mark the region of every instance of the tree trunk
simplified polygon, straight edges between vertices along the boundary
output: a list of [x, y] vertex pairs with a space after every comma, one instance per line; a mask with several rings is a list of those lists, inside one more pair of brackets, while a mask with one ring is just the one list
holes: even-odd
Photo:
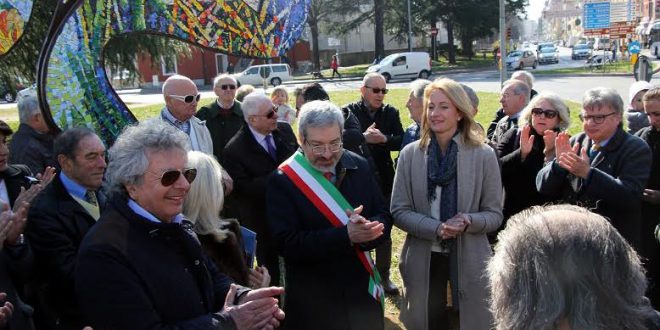
[[312, 56], [314, 71], [319, 72], [321, 70], [320, 66], [320, 62], [319, 39], [318, 41], [319, 33], [318, 26], [315, 16], [313, 19], [311, 14], [308, 20], [308, 24], [310, 28], [312, 36], [312, 44], [313, 52]]
[[375, 28], [375, 57], [381, 59], [385, 56], [384, 41], [384, 0], [374, 0], [374, 6]]
[[451, 21], [447, 21], [446, 24], [448, 39], [448, 60], [450, 64], [456, 64], [456, 57], [454, 43], [453, 27], [453, 23]]
[[474, 54], [473, 52], [472, 43], [473, 39], [472, 41], [471, 33], [468, 31], [463, 31], [463, 33], [461, 33], [461, 42], [464, 56], [467, 56], [469, 61], [471, 61]]

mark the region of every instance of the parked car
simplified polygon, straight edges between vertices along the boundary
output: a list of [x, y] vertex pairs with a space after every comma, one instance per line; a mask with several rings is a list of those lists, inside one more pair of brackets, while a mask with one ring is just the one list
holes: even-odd
[[526, 67], [531, 67], [536, 70], [538, 63], [538, 61], [536, 56], [532, 50], [518, 50], [512, 52], [507, 56], [506, 61], [507, 69], [523, 69]]
[[538, 56], [538, 60], [540, 64], [553, 63], [559, 63], [559, 61], [558, 52], [556, 48], [552, 47], [544, 47], [543, 49], [542, 47]]
[[537, 45], [536, 52], [537, 54], [541, 54], [540, 53], [543, 48], [547, 48], [549, 47], [554, 49], [555, 48], [556, 48], [555, 44], [551, 42], [542, 42]]
[[411, 79], [413, 80], [418, 78], [427, 79], [431, 74], [431, 62], [429, 54], [425, 52], [406, 52], [402, 53], [394, 53], [384, 58], [377, 64], [370, 66], [366, 71], [367, 73], [376, 72], [380, 73], [385, 77], [386, 81], [393, 79]]
[[585, 59], [591, 56], [592, 54], [592, 50], [588, 45], [583, 43], [584, 44], [577, 44], [573, 46], [572, 52], [571, 59], [575, 60], [578, 59]]
[[275, 86], [282, 84], [282, 82], [289, 81], [292, 79], [290, 72], [290, 68], [288, 64], [283, 64], [272, 64], [254, 65], [249, 67], [242, 72], [233, 75], [240, 85], [246, 84], [257, 85], [261, 85], [265, 79], [270, 85]]

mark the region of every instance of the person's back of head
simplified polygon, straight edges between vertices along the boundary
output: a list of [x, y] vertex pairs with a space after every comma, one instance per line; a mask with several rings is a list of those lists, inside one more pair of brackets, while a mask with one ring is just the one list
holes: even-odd
[[304, 102], [305, 103], [313, 101], [325, 101], [330, 100], [328, 93], [324, 89], [319, 83], [311, 83], [304, 86], [301, 92]]
[[249, 84], [245, 84], [240, 86], [237, 90], [236, 95], [236, 99], [238, 102], [242, 102], [246, 96], [255, 91], [255, 87]]
[[510, 217], [505, 229], [499, 233], [494, 255], [487, 267], [490, 282], [491, 306], [497, 329], [557, 329], [559, 324], [568, 325], [570, 329], [645, 329], [644, 320], [655, 312], [650, 308], [644, 295], [647, 285], [639, 257], [628, 243], [604, 217], [577, 206], [569, 205], [536, 206]]

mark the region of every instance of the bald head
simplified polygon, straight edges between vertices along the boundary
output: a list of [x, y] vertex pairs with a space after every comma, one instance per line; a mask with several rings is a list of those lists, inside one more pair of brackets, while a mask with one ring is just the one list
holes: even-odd
[[164, 82], [162, 89], [163, 94], [167, 108], [174, 117], [178, 120], [184, 122], [190, 119], [196, 113], [198, 98], [198, 91], [196, 86], [192, 80], [187, 77], [179, 75], [173, 75]]

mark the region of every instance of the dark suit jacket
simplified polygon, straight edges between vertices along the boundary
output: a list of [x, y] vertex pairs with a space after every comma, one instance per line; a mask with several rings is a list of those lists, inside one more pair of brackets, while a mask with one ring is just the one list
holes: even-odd
[[368, 127], [375, 123], [376, 128], [380, 130], [383, 134], [387, 136], [387, 142], [384, 144], [368, 144], [370, 151], [375, 163], [384, 195], [388, 200], [391, 191], [394, 177], [394, 167], [390, 152], [400, 150], [402, 140], [404, 132], [397, 109], [390, 105], [386, 104], [377, 110], [373, 119], [369, 115], [367, 107], [363, 99], [361, 101], [349, 104], [344, 107], [353, 113], [357, 118], [360, 123], [362, 132], [366, 131]]
[[20, 193], [21, 187], [25, 187], [26, 190], [31, 186], [25, 176], [32, 176], [32, 173], [29, 168], [25, 165], [9, 165], [8, 167], [2, 174], [6, 186], [10, 205], [12, 208], [16, 199]]
[[295, 150], [282, 140], [279, 131], [273, 131], [273, 136], [278, 160], [273, 159], [263, 147], [257, 142], [249, 128], [248, 124], [245, 124], [226, 146], [223, 154], [224, 166], [234, 181], [234, 190], [232, 194], [237, 205], [239, 216], [239, 222], [244, 226], [256, 231], [261, 245], [270, 246], [266, 220], [265, 201], [266, 183], [279, 164], [291, 156]]
[[552, 200], [548, 196], [540, 194], [536, 188], [536, 177], [539, 171], [544, 165], [544, 157], [543, 149], [545, 148], [543, 137], [539, 135], [532, 129], [530, 134], [534, 135], [534, 143], [531, 151], [523, 162], [520, 151], [520, 133], [519, 129], [514, 127], [505, 133], [497, 146], [497, 151], [501, 166], [502, 183], [505, 190], [505, 195], [503, 212], [504, 218], [501, 228], [505, 227], [506, 221], [509, 217], [533, 205], [542, 205]]
[[[350, 242], [346, 226], [335, 228], [303, 194], [286, 175], [279, 171], [268, 182], [267, 199], [268, 218], [276, 248], [285, 259], [286, 271], [285, 329], [383, 329], [383, 313], [379, 304], [368, 292], [368, 274], [359, 261], [354, 247]], [[369, 250], [380, 244], [388, 236], [393, 222], [365, 159], [349, 151], [345, 151], [336, 168], [338, 189], [352, 207], [364, 206], [362, 215], [370, 220], [380, 221], [385, 224], [385, 233], [379, 239], [360, 246], [362, 250]]]
[[[640, 247], [641, 225], [641, 197], [650, 173], [651, 155], [649, 148], [644, 141], [625, 132], [622, 128], [618, 128], [616, 133], [610, 140], [591, 161], [591, 169], [587, 179], [578, 178], [559, 166], [556, 160], [545, 165], [539, 172], [536, 179], [536, 184], [539, 192], [572, 204], [577, 204], [591, 209], [595, 212], [608, 218], [614, 226], [629, 243], [639, 251]], [[584, 132], [570, 139], [572, 145], [579, 143], [582, 147], [591, 148], [592, 142]]]
[[224, 165], [222, 159], [222, 152], [228, 142], [240, 129], [243, 126], [244, 120], [240, 102], [236, 101], [232, 107], [230, 116], [224, 116], [220, 114], [220, 107], [215, 99], [211, 104], [201, 107], [195, 116], [206, 121], [206, 125], [210, 133], [213, 144], [213, 153], [219, 162]]
[[[84, 325], [81, 313], [75, 297], [74, 282], [74, 271], [80, 245], [83, 238], [96, 221], [79, 203], [74, 200], [63, 185], [58, 173], [49, 186], [44, 189], [32, 203], [28, 216], [29, 220], [25, 232], [34, 252], [36, 265], [39, 272], [39, 299], [45, 306], [34, 306], [38, 308], [47, 309], [50, 316], [58, 318], [73, 328], [81, 329]], [[106, 200], [103, 193], [97, 191], [97, 198], [102, 211]]]
[[8, 161], [12, 164], [22, 164], [28, 166], [33, 173], [42, 173], [48, 165], [59, 169], [59, 165], [54, 154], [53, 147], [54, 136], [50, 134], [41, 134], [26, 124], [20, 124], [18, 129], [13, 135], [9, 144], [10, 156]]

